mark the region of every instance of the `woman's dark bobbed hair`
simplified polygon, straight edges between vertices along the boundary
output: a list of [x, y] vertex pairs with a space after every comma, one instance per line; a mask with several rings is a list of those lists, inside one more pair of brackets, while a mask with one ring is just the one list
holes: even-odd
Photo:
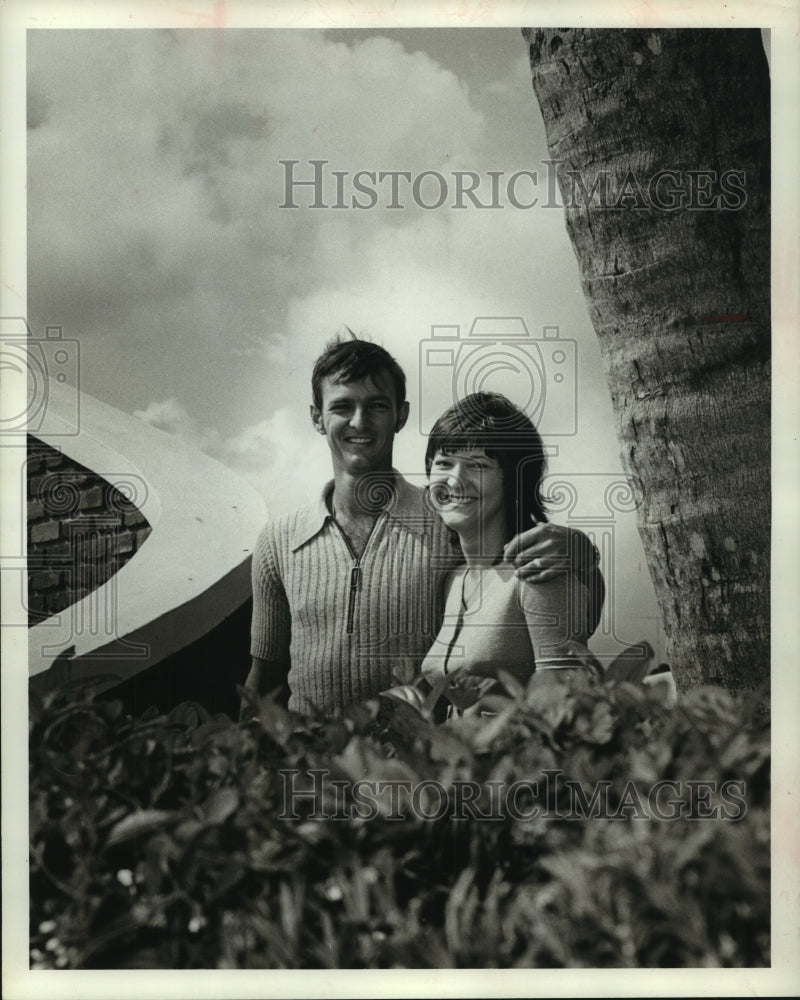
[[506, 527], [509, 537], [532, 526], [532, 518], [540, 522], [547, 522], [541, 486], [546, 470], [546, 458], [541, 437], [526, 414], [499, 392], [478, 392], [465, 397], [446, 410], [434, 425], [429, 436], [425, 458], [426, 472], [430, 474], [433, 459], [437, 452], [445, 453], [476, 449], [483, 449], [487, 456], [497, 461], [502, 471], [505, 499]]

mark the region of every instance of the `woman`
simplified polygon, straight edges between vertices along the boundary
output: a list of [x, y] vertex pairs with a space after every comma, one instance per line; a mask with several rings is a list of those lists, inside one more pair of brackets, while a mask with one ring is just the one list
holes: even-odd
[[466, 563], [450, 573], [445, 584], [445, 612], [443, 625], [421, 668], [429, 679], [460, 670], [477, 677], [495, 677], [500, 668], [524, 683], [536, 669], [575, 668], [578, 662], [562, 648], [570, 639], [585, 645], [588, 638], [587, 616], [588, 593], [573, 573], [566, 573], [553, 580], [533, 586], [517, 580], [513, 566], [503, 561], [503, 546], [520, 530], [546, 520], [541, 489], [546, 463], [541, 437], [525, 414], [499, 393], [474, 393], [449, 408], [436, 422], [429, 437], [426, 459], [430, 503], [445, 523], [458, 537]]

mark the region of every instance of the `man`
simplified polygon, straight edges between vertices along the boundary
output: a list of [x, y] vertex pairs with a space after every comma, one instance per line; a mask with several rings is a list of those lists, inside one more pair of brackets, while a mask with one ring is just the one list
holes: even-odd
[[[393, 440], [409, 418], [405, 376], [396, 361], [380, 346], [353, 338], [330, 343], [313, 367], [311, 415], [314, 428], [328, 440], [334, 475], [316, 502], [266, 525], [258, 540], [253, 557], [253, 621], [251, 635], [251, 669], [244, 687], [256, 698], [288, 682], [290, 709], [302, 712], [318, 709], [329, 712], [374, 695], [392, 685], [392, 669], [400, 660], [420, 664], [439, 630], [442, 616], [442, 581], [461, 555], [448, 530], [426, 502], [423, 490], [408, 483], [392, 466]], [[580, 554], [595, 595], [590, 627], [593, 632], [603, 597], [602, 578], [596, 568], [596, 551], [584, 535], [556, 525], [540, 524], [510, 541], [505, 557], [514, 558], [533, 585], [563, 572], [569, 540]]]

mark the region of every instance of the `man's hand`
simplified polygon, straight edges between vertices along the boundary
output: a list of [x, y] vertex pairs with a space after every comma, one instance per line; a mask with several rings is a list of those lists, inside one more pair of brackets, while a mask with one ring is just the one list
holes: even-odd
[[252, 657], [251, 662], [251, 668], [243, 687], [250, 697], [241, 702], [239, 720], [244, 722], [257, 714], [256, 707], [261, 698], [270, 691], [280, 686], [282, 689], [277, 701], [285, 707], [288, 701], [288, 691], [284, 685], [288, 674], [288, 665], [282, 665], [275, 662]]
[[505, 560], [516, 565], [518, 577], [527, 579], [530, 583], [542, 583], [555, 578], [568, 571], [581, 574], [593, 569], [600, 559], [597, 549], [583, 532], [553, 523], [536, 523], [533, 527], [517, 535], [509, 542], [504, 551]]

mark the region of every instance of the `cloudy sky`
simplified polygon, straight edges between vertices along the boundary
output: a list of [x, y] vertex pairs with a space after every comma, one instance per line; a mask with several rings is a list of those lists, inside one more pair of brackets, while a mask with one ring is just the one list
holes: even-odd
[[[518, 29], [395, 30], [37, 30], [28, 32], [28, 318], [35, 335], [52, 323], [80, 341], [82, 389], [187, 440], [252, 482], [276, 514], [304, 502], [329, 476], [329, 457], [308, 418], [310, 368], [329, 337], [346, 325], [386, 346], [408, 372], [412, 417], [397, 442], [396, 465], [410, 475], [420, 475], [425, 444], [419, 424], [452, 401], [453, 375], [467, 372], [463, 347], [450, 367], [424, 365], [432, 326], [458, 326], [463, 340], [475, 317], [521, 316], [535, 339], [554, 326], [565, 346], [559, 382], [552, 351], [526, 348], [532, 374], [507, 366], [520, 349], [495, 348], [501, 367], [470, 361], [471, 389], [481, 381], [526, 404], [544, 386], [547, 404], [536, 415], [555, 451], [550, 471], [578, 479], [580, 512], [594, 513], [610, 476], [621, 473], [608, 394], [560, 207], [548, 207], [545, 133], [530, 81], [526, 47]], [[654, 600], [632, 515], [619, 515], [615, 523], [615, 606], [622, 640], [656, 639]], [[376, 182], [377, 204], [368, 210], [350, 207], [357, 171], [438, 172], [448, 193], [439, 209], [416, 205], [411, 183], [398, 181], [399, 208], [391, 209], [390, 181]], [[479, 177], [478, 201], [492, 204], [490, 171], [497, 174], [500, 208], [455, 207], [455, 171], [472, 171]], [[287, 200], [284, 160], [293, 160], [296, 180], [313, 178], [312, 160], [325, 160], [323, 200], [329, 207], [312, 209], [312, 187], [296, 187]], [[433, 173], [418, 181], [417, 200], [434, 205], [442, 190]], [[537, 182], [523, 175], [509, 196], [508, 179], [519, 170], [537, 171]], [[344, 208], [338, 209], [335, 171], [340, 171]]]

